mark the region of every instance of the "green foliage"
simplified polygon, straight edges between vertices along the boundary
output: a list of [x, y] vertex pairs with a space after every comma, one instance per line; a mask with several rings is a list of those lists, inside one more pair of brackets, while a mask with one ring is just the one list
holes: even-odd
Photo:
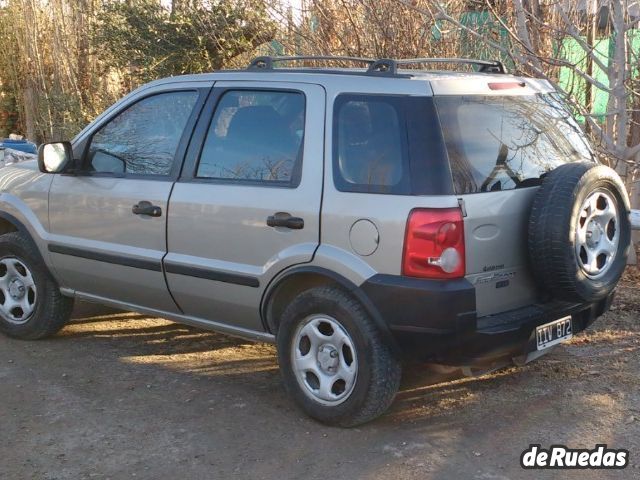
[[179, 9], [174, 1], [174, 11], [167, 10], [156, 0], [138, 0], [134, 2], [114, 2], [105, 4], [104, 9], [96, 26], [94, 43], [99, 49], [99, 55], [109, 57], [108, 62], [116, 68], [126, 69], [129, 74], [141, 81], [177, 74], [205, 72], [220, 68], [232, 58], [272, 39], [275, 33], [275, 25], [265, 11], [264, 2], [255, 0], [213, 2], [189, 4]]
[[0, 9], [0, 51], [5, 52], [0, 58], [0, 138], [6, 137], [11, 133], [15, 132], [19, 127], [16, 100], [16, 77], [14, 72], [16, 65], [16, 59], [11, 53], [10, 45], [15, 45], [16, 39], [11, 27], [11, 19], [6, 8]]
[[272, 40], [277, 26], [267, 13], [265, 0], [172, 0], [172, 10], [167, 9], [163, 0], [0, 0], [0, 127], [0, 137], [12, 132], [23, 134], [35, 141], [72, 138], [81, 128], [120, 97], [146, 81], [176, 74], [205, 72], [238, 62], [237, 58]]

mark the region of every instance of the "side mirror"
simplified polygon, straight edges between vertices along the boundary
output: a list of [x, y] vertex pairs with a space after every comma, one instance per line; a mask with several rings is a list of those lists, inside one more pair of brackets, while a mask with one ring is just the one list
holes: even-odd
[[71, 144], [68, 142], [53, 142], [40, 145], [38, 152], [38, 165], [41, 172], [46, 173], [60, 173], [65, 171], [68, 166], [72, 163], [73, 155]]

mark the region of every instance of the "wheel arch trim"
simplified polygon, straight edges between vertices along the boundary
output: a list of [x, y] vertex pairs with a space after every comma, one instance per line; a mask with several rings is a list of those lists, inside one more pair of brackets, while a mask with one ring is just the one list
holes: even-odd
[[275, 335], [275, 332], [271, 332], [267, 319], [269, 305], [281, 285], [293, 277], [307, 274], [311, 274], [326, 278], [338, 285], [358, 300], [377, 326], [385, 339], [396, 353], [400, 350], [387, 324], [378, 310], [361, 288], [350, 280], [343, 276], [326, 268], [308, 264], [291, 267], [277, 275], [268, 285], [262, 297], [260, 308], [260, 314], [265, 330], [266, 331]]
[[0, 211], [0, 219], [2, 219], [13, 225], [19, 233], [24, 233], [32, 237], [31, 233], [21, 221], [14, 216], [4, 211]]
[[38, 253], [43, 264], [47, 266], [52, 274], [56, 273], [51, 268], [47, 255], [46, 257], [43, 253], [42, 245], [37, 241], [39, 240], [44, 243], [47, 243], [42, 237], [38, 238], [34, 236], [34, 232], [28, 228], [26, 224], [15, 216], [3, 210], [0, 210], [0, 219], [4, 220], [12, 225], [16, 228], [16, 231], [27, 236], [32, 241], [36, 248], [37, 253]]

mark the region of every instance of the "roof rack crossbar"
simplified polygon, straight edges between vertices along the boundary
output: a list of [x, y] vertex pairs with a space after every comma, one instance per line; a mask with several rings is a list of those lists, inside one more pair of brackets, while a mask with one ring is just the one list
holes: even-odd
[[502, 62], [462, 58], [423, 58], [401, 59], [398, 60], [385, 58], [378, 60], [369, 65], [368, 73], [379, 73], [393, 75], [397, 74], [398, 66], [425, 63], [441, 63], [464, 64], [475, 65], [479, 66], [479, 71], [486, 73], [506, 73], [506, 70]]
[[265, 56], [261, 56], [253, 59], [250, 63], [247, 69], [251, 70], [255, 69], [266, 70], [270, 70], [274, 69], [274, 63], [292, 61], [345, 61], [363, 63], [370, 65], [374, 64], [375, 60], [367, 58], [346, 56]]

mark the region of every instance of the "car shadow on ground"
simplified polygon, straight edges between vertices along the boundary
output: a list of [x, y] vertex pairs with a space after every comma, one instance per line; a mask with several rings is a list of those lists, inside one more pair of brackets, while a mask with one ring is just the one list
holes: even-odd
[[[520, 409], [523, 400], [537, 402], [537, 406], [531, 409], [532, 414], [548, 405], [550, 398], [572, 398], [571, 412], [582, 406], [592, 412], [598, 411], [598, 395], [608, 395], [610, 391], [597, 387], [585, 390], [584, 379], [599, 374], [603, 361], [615, 364], [632, 350], [638, 355], [638, 331], [623, 339], [610, 338], [611, 334], [604, 332], [599, 340], [606, 343], [616, 339], [616, 349], [604, 345], [594, 354], [598, 341], [582, 336], [539, 360], [523, 367], [505, 367], [491, 373], [470, 377], [457, 370], [448, 371], [422, 364], [406, 365], [400, 391], [388, 414], [376, 424], [403, 422], [428, 422], [431, 428], [439, 428], [440, 421], [449, 424], [448, 415], [454, 413], [477, 420], [477, 410], [503, 412], [500, 416], [508, 416], [509, 408]], [[130, 365], [151, 368], [159, 375], [168, 370], [173, 374], [210, 378], [222, 382], [233, 390], [241, 389], [246, 396], [268, 389], [281, 389], [275, 349], [272, 345], [258, 344], [160, 319], [79, 302], [74, 312], [72, 323], [60, 334], [63, 339], [81, 339], [85, 341], [108, 341], [110, 346], [116, 349], [121, 361]], [[271, 401], [268, 396], [262, 396], [261, 401], [263, 406]], [[628, 402], [618, 399], [620, 408]], [[238, 378], [243, 380], [234, 386], [233, 381]], [[278, 404], [282, 401], [279, 395], [274, 402]], [[246, 393], [247, 388], [255, 390]]]
[[[142, 356], [152, 359], [167, 359], [166, 365], [172, 364], [187, 367], [189, 373], [201, 375], [214, 374], [222, 375], [226, 374], [233, 375], [238, 374], [238, 366], [243, 365], [242, 371], [247, 375], [253, 370], [262, 372], [266, 367], [277, 369], [276, 351], [274, 346], [256, 343], [204, 330], [141, 314], [128, 312], [86, 302], [76, 302], [70, 325], [61, 332], [60, 337], [68, 339], [109, 339], [111, 344], [119, 343], [123, 349], [123, 353], [134, 350], [141, 364], [145, 362]], [[435, 366], [420, 364], [410, 364], [403, 377], [400, 395], [403, 398], [403, 391], [415, 391], [415, 389], [463, 378], [463, 374], [459, 369], [449, 372], [442, 372]], [[208, 353], [208, 361], [198, 362], [191, 354]], [[219, 350], [227, 350], [224, 355], [214, 355]], [[237, 358], [243, 354], [248, 358]]]
[[142, 314], [124, 311], [86, 302], [76, 302], [70, 323], [58, 336], [62, 338], [109, 338], [112, 342], [118, 340], [125, 349], [136, 349], [139, 353], [147, 355], [175, 355], [202, 352], [253, 344], [247, 341], [203, 330]]

